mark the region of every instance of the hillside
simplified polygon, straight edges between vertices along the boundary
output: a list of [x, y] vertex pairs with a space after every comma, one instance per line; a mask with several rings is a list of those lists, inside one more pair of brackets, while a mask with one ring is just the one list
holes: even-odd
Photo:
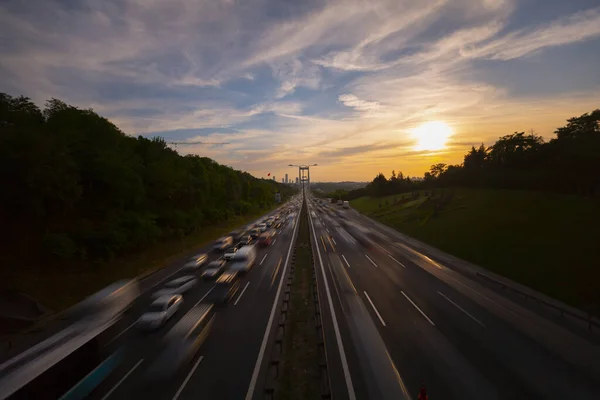
[[600, 200], [544, 192], [488, 189], [436, 189], [428, 192], [424, 191], [381, 197], [364, 197], [351, 201], [352, 207], [365, 214], [400, 231], [454, 255], [477, 264], [563, 301], [582, 308], [597, 307], [600, 301], [598, 260], [600, 256], [598, 241], [600, 234]]

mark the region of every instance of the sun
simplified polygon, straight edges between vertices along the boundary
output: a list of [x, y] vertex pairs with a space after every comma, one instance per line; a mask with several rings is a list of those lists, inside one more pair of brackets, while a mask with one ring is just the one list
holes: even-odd
[[441, 121], [433, 121], [424, 123], [412, 130], [412, 134], [416, 138], [417, 142], [414, 148], [416, 150], [440, 150], [445, 148], [448, 140], [454, 133], [451, 127], [447, 124]]

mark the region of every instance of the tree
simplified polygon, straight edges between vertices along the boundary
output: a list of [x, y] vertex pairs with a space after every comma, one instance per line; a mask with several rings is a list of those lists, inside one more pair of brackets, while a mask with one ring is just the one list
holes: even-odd
[[446, 171], [447, 165], [444, 163], [439, 163], [432, 165], [430, 168], [430, 173], [432, 177], [437, 179], [438, 178]]

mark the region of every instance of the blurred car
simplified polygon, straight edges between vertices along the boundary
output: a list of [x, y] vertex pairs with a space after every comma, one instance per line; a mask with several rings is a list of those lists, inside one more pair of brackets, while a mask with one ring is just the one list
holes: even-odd
[[257, 251], [255, 245], [248, 245], [250, 246], [245, 246], [238, 250], [234, 256], [228, 268], [229, 271], [237, 271], [241, 273], [246, 272], [255, 264], [257, 256]]
[[155, 292], [153, 295], [154, 298], [158, 298], [167, 295], [183, 294], [193, 288], [197, 284], [197, 280], [195, 276], [188, 275], [170, 281], [165, 284], [163, 288]]
[[208, 261], [208, 255], [203, 253], [202, 254], [198, 254], [190, 258], [189, 261], [184, 264], [184, 269], [198, 269]]
[[260, 228], [254, 228], [250, 230], [250, 235], [252, 239], [256, 239], [260, 234], [262, 232]]
[[260, 223], [262, 224], [258, 224], [257, 227], [260, 231], [261, 232], [265, 232], [267, 229], [267, 227], [265, 223]]
[[252, 243], [253, 239], [251, 235], [248, 235], [241, 237], [237, 244], [238, 248], [242, 247], [243, 245], [247, 245]]
[[258, 241], [258, 245], [263, 246], [267, 246], [271, 245], [274, 236], [273, 231], [266, 231], [259, 236]]
[[209, 263], [204, 270], [201, 275], [203, 279], [207, 280], [216, 278], [224, 271], [226, 263], [225, 259], [219, 259]]
[[223, 252], [224, 251], [228, 248], [233, 245], [233, 239], [231, 236], [227, 236], [219, 239], [214, 243], [213, 247], [213, 251], [219, 252]]
[[221, 304], [226, 303], [232, 299], [240, 289], [240, 282], [238, 278], [239, 273], [236, 271], [226, 271], [218, 278], [213, 289], [208, 297], [207, 301], [212, 303]]
[[156, 329], [160, 327], [174, 315], [179, 310], [183, 303], [183, 297], [178, 294], [174, 295], [168, 295], [162, 296], [152, 302], [148, 310], [138, 319], [137, 324], [141, 329], [148, 330]]
[[230, 261], [238, 250], [238, 249], [237, 245], [231, 247], [226, 250], [223, 256], [224, 260], [229, 261]]
[[180, 369], [191, 361], [210, 332], [215, 316], [214, 309], [214, 305], [202, 303], [193, 307], [165, 336], [160, 344], [162, 350], [159, 355], [147, 370], [146, 377], [148, 384], [157, 384], [161, 385], [165, 380], [173, 377]]

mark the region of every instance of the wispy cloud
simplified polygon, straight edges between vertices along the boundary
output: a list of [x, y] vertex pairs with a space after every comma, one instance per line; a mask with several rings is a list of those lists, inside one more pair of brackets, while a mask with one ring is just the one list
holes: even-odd
[[[460, 162], [469, 143], [489, 143], [508, 131], [534, 129], [546, 136], [566, 118], [595, 108], [600, 87], [598, 44], [600, 39], [600, 8], [587, 9], [577, 1], [547, 0], [556, 5], [527, 25], [523, 16], [524, 4], [515, 0], [385, 0], [364, 2], [360, 0], [311, 0], [302, 2], [182, 0], [167, 2], [134, 0], [69, 2], [50, 0], [33, 3], [10, 1], [0, 3], [0, 36], [10, 38], [0, 50], [0, 91], [28, 95], [40, 103], [54, 96], [82, 107], [91, 107], [115, 121], [127, 134], [161, 135], [173, 141], [229, 142], [223, 146], [178, 146], [178, 151], [202, 154], [262, 176], [265, 170], [280, 177], [288, 163], [319, 163], [319, 179], [368, 179], [379, 170], [401, 169], [412, 175], [419, 175], [435, 161]], [[437, 152], [415, 152], [411, 129], [430, 120], [446, 121], [456, 132], [448, 148]], [[523, 67], [534, 61], [552, 69], [547, 79], [541, 74], [525, 75]], [[576, 48], [581, 53], [564, 64], [562, 50]], [[517, 94], [510, 83], [518, 78], [521, 83]]]

